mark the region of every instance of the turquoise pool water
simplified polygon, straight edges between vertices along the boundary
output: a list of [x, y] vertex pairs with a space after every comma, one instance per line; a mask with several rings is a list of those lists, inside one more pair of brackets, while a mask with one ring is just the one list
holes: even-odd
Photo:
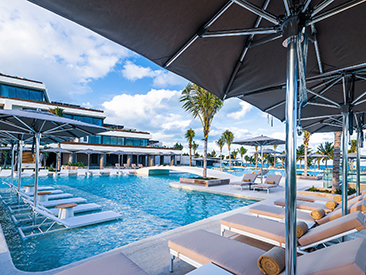
[[[58, 232], [22, 241], [6, 207], [0, 201], [0, 223], [3, 229], [15, 266], [19, 269], [26, 271], [42, 271], [68, 264], [163, 232], [221, 213], [256, 202], [257, 201], [194, 191], [187, 191], [169, 187], [170, 182], [177, 181], [188, 174], [173, 174], [168, 176], [157, 176], [143, 177], [134, 175], [89, 177], [58, 177], [40, 178], [40, 185], [52, 186], [65, 192], [88, 199], [89, 203], [93, 202], [102, 205], [102, 211], [111, 210], [122, 214], [122, 219], [102, 224]], [[22, 178], [22, 185], [33, 183], [34, 178]], [[0, 192], [6, 191], [6, 185], [0, 184]]]

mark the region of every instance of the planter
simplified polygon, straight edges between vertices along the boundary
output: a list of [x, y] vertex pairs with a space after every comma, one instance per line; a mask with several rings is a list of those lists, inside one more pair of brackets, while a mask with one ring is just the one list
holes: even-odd
[[301, 176], [297, 176], [297, 179], [301, 179], [314, 180], [319, 180], [323, 179], [323, 176], [322, 175], [312, 176], [303, 176], [299, 175]]
[[191, 184], [199, 185], [203, 185], [207, 187], [219, 185], [222, 185], [229, 184], [230, 180], [228, 179], [213, 179], [207, 180], [191, 178], [180, 178], [180, 183]]
[[84, 167], [76, 166], [63, 165], [62, 164], [61, 169], [74, 170], [80, 169], [84, 169]]

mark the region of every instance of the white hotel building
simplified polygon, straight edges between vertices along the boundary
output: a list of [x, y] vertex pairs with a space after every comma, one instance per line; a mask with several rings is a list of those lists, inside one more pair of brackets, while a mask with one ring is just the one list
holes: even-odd
[[[118, 159], [117, 155], [108, 153], [119, 150], [127, 153], [121, 157], [121, 164], [128, 163], [139, 163], [145, 166], [151, 166], [159, 164], [169, 164], [173, 161], [175, 165], [180, 162], [181, 149], [163, 148], [158, 146], [159, 142], [151, 140], [152, 136], [149, 132], [145, 132], [127, 129], [120, 125], [112, 125], [103, 123], [106, 116], [103, 111], [86, 108], [81, 107], [77, 105], [53, 102], [50, 99], [45, 85], [41, 82], [15, 77], [0, 74], [0, 108], [7, 109], [25, 110], [30, 109], [34, 110], [39, 109], [46, 111], [58, 107], [63, 110], [64, 117], [111, 128], [111, 130], [94, 136], [89, 136], [62, 143], [61, 147], [72, 152], [71, 154], [66, 153], [62, 154], [62, 163], [72, 162], [70, 163], [80, 162], [87, 163], [87, 156], [84, 154], [76, 154], [75, 152], [89, 148], [104, 153], [101, 155], [91, 155], [91, 166], [103, 167], [108, 166], [114, 166]], [[55, 160], [55, 155], [51, 154], [47, 161], [47, 165], [51, 165]], [[50, 147], [58, 146], [54, 144]]]

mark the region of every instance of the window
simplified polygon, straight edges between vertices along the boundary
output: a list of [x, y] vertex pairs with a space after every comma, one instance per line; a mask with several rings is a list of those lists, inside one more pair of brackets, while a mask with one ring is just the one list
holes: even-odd
[[45, 101], [44, 92], [35, 90], [31, 90], [23, 88], [10, 86], [6, 85], [0, 85], [0, 95], [4, 97], [8, 97], [37, 101]]
[[89, 137], [89, 143], [97, 144], [101, 144], [102, 137], [101, 136], [97, 136], [94, 135], [90, 136]]

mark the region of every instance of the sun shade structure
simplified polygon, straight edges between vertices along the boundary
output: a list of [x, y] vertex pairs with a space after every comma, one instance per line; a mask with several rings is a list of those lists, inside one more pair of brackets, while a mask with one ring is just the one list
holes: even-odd
[[118, 155], [118, 163], [120, 166], [120, 161], [121, 155], [125, 155], [129, 153], [121, 150], [116, 150], [118, 151], [112, 151], [107, 154], [114, 154]]
[[88, 168], [87, 168], [89, 171], [90, 163], [90, 155], [93, 154], [105, 154], [102, 152], [98, 151], [88, 148], [88, 149], [75, 152], [78, 153], [87, 154], [88, 158]]
[[[161, 66], [186, 78], [221, 98], [237, 97], [286, 122], [286, 274], [296, 274], [296, 163], [295, 159], [298, 104], [302, 107], [301, 117], [313, 117], [321, 103], [307, 104], [315, 98], [321, 98], [325, 92], [309, 85], [311, 80], [316, 78], [321, 82], [331, 81], [331, 75], [350, 70], [364, 70], [366, 63], [364, 16], [366, 12], [365, 0], [308, 0], [292, 1], [248, 0], [156, 1], [82, 0], [76, 2], [71, 0], [28, 0], [82, 25], [146, 57]], [[341, 113], [348, 114], [352, 104], [360, 95], [352, 101], [345, 96]]]
[[71, 152], [67, 150], [60, 147], [53, 147], [55, 148], [51, 148], [47, 149], [41, 151], [44, 152], [50, 152], [55, 153], [57, 154], [56, 167], [56, 171], [60, 170], [62, 168], [57, 166], [60, 162], [61, 153], [71, 153]]
[[[263, 146], [276, 145], [286, 144], [285, 143], [285, 141], [261, 135], [261, 136], [256, 137], [237, 141], [234, 141], [233, 144], [245, 145], [252, 146], [258, 146], [260, 147], [260, 151], [256, 152], [261, 154], [261, 175], [262, 175], [261, 179], [261, 183], [263, 183], [263, 154], [272, 154], [274, 153], [272, 152], [281, 153], [276, 151], [269, 149], [263, 149]], [[268, 153], [264, 151], [267, 150]]]
[[[34, 111], [25, 111], [0, 109], [0, 130], [2, 131], [2, 135], [6, 133], [12, 141], [19, 141], [20, 149], [18, 163], [22, 162], [21, 157], [22, 153], [21, 152], [23, 145], [24, 139], [33, 138], [33, 142], [35, 145], [35, 174], [34, 207], [37, 207], [39, 157], [41, 136], [56, 140], [52, 137], [71, 138], [77, 138], [89, 135], [94, 135], [108, 130], [106, 128], [95, 125], [85, 123], [74, 120], [56, 116], [56, 115], [38, 110]], [[19, 179], [18, 186], [18, 192], [19, 194], [20, 183]], [[21, 165], [18, 173], [21, 174]], [[35, 211], [33, 217], [35, 223]]]

